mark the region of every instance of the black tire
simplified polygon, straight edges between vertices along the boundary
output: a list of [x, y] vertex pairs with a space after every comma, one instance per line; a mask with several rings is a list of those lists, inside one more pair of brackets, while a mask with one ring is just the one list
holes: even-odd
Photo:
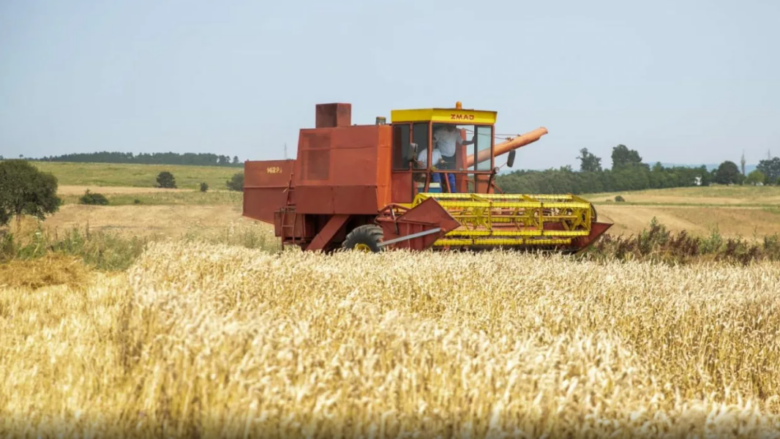
[[382, 229], [377, 225], [366, 225], [358, 226], [349, 233], [342, 245], [343, 249], [351, 250], [356, 249], [366, 251], [370, 251], [374, 253], [381, 252], [383, 248], [378, 244], [382, 241], [383, 235]]

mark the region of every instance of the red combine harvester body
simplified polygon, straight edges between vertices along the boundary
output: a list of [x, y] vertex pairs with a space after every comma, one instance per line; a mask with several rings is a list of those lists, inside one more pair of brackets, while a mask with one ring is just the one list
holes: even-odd
[[317, 104], [315, 129], [300, 129], [297, 160], [245, 161], [243, 215], [272, 224], [283, 246], [294, 245], [306, 250], [329, 251], [342, 248], [376, 252], [385, 249], [477, 249], [503, 247], [540, 247], [571, 251], [583, 250], [609, 228], [610, 224], [598, 223], [592, 204], [573, 195], [535, 195], [497, 194], [495, 157], [509, 152], [510, 167], [516, 149], [536, 141], [548, 131], [542, 128], [494, 145], [495, 112], [462, 109], [459, 103], [451, 109], [397, 110], [392, 112], [392, 123], [386, 125], [382, 117], [373, 125], [351, 125], [351, 104]]

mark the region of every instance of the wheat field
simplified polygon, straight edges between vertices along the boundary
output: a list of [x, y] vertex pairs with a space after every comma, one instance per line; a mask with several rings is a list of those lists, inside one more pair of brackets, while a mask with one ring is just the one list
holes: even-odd
[[124, 187], [153, 188], [157, 186], [156, 178], [160, 172], [167, 171], [174, 175], [178, 188], [184, 189], [197, 190], [201, 182], [206, 182], [211, 190], [226, 189], [226, 182], [236, 173], [244, 171], [241, 167], [145, 164], [88, 163], [78, 162], [56, 162], [34, 161], [29, 162], [44, 172], [51, 172], [57, 177], [60, 185], [69, 185], [90, 186], [95, 193], [103, 187]]
[[128, 271], [119, 274], [89, 273], [85, 281], [35, 289], [12, 285], [0, 286], [0, 436], [9, 437], [457, 437], [780, 437], [780, 265], [767, 263], [743, 267], [701, 264], [679, 267], [634, 263], [595, 263], [512, 253], [444, 254], [392, 252], [384, 254], [341, 253], [330, 256], [289, 251], [279, 255], [228, 246], [193, 243], [153, 242]]

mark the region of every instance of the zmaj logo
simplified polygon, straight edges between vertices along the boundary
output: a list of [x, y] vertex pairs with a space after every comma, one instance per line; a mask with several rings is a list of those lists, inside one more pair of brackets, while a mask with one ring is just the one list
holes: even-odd
[[473, 121], [474, 119], [474, 115], [464, 114], [451, 114], [451, 120], [466, 120]]

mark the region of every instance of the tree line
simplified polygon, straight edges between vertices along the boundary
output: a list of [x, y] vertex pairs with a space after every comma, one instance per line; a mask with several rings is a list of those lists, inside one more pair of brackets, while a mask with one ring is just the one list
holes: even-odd
[[725, 161], [717, 168], [709, 172], [705, 166], [695, 167], [665, 167], [658, 163], [651, 166], [643, 162], [639, 153], [621, 144], [613, 148], [611, 156], [612, 162], [612, 169], [602, 169], [601, 159], [583, 148], [577, 158], [580, 162], [580, 168], [577, 172], [570, 166], [540, 171], [520, 170], [497, 176], [496, 183], [506, 193], [535, 193], [540, 194], [563, 193], [580, 194], [584, 193], [613, 192], [693, 186], [707, 186], [713, 183], [722, 184], [780, 184], [780, 158], [777, 157], [761, 161], [755, 170], [746, 176], [734, 162]]
[[38, 159], [28, 159], [32, 160], [58, 162], [114, 163], [143, 164], [195, 165], [200, 166], [225, 166], [240, 167], [244, 165], [236, 155], [232, 159], [226, 155], [220, 155], [209, 153], [176, 153], [172, 152], [158, 153], [141, 153], [136, 155], [132, 153], [114, 152], [95, 152], [93, 153], [80, 153], [68, 154], [57, 156], [49, 156]]

